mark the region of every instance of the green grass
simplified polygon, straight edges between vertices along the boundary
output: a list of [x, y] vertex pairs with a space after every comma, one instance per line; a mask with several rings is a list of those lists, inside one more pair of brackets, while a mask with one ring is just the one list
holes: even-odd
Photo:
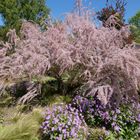
[[[25, 114], [19, 114], [18, 116], [14, 116], [11, 120], [11, 124], [1, 124], [0, 127], [0, 140], [39, 140], [39, 130], [43, 117], [43, 115], [41, 113], [41, 109], [34, 109], [31, 113]], [[15, 119], [15, 121], [12, 120]]]

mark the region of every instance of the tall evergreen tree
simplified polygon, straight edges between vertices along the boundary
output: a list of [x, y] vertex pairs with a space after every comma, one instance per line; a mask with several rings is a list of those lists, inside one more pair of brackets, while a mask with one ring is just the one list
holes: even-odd
[[49, 10], [45, 4], [46, 2], [46, 0], [1, 0], [0, 3], [0, 13], [2, 16], [4, 24], [4, 26], [0, 28], [0, 36], [1, 38], [5, 37], [7, 31], [11, 28], [15, 28], [17, 31], [18, 32], [20, 28], [21, 24], [21, 20], [23, 19], [28, 20], [32, 20], [37, 23], [40, 24], [41, 24], [40, 20], [44, 20], [48, 17], [49, 11]]

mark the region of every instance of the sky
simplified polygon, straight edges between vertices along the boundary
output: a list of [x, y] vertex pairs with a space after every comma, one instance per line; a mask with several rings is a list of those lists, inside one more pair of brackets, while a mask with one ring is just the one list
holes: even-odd
[[[46, 4], [48, 5], [49, 8], [50, 6], [51, 12], [52, 17], [57, 19], [59, 18], [63, 19], [65, 13], [67, 13], [73, 10], [74, 4], [74, 0], [47, 0]], [[126, 21], [127, 23], [128, 19], [136, 14], [136, 12], [140, 10], [140, 0], [127, 0], [128, 4], [127, 2], [126, 11], [127, 9], [125, 16]], [[93, 9], [96, 11], [98, 11], [104, 7], [105, 7], [105, 1], [107, 0], [93, 0]]]
[[[46, 4], [51, 10], [51, 16], [55, 19], [63, 19], [65, 14], [72, 11], [74, 6], [74, 0], [47, 0], [46, 3]], [[129, 18], [135, 15], [138, 10], [140, 10], [140, 0], [127, 0], [126, 13], [125, 17], [126, 21], [127, 22]], [[96, 11], [98, 11], [104, 7], [105, 7], [105, 1], [107, 0], [93, 0], [93, 9]], [[2, 20], [0, 15], [0, 25], [2, 25]]]

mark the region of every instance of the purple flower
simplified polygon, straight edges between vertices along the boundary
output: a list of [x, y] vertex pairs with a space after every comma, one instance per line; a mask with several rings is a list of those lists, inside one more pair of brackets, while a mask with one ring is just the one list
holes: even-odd
[[71, 138], [71, 139], [76, 137], [78, 140], [80, 129], [81, 131], [81, 126], [86, 125], [82, 115], [75, 107], [74, 109], [71, 105], [67, 105], [65, 106], [54, 106], [53, 110], [51, 115], [50, 115], [46, 113], [45, 121], [42, 124], [41, 129], [43, 133], [43, 135], [50, 137], [50, 139], [57, 135], [58, 137], [55, 139], [60, 139], [59, 135], [61, 135], [61, 138], [67, 139]]
[[116, 126], [116, 123], [113, 122], [111, 125], [113, 128]]
[[52, 117], [49, 115], [48, 116], [47, 115], [45, 119], [48, 120]]
[[119, 114], [120, 114], [120, 110], [118, 109], [116, 109], [116, 113]]
[[62, 133], [66, 134], [66, 129], [64, 129], [63, 128]]
[[120, 127], [116, 125], [114, 128], [115, 131], [118, 132], [120, 131]]
[[110, 133], [109, 131], [105, 131], [105, 133], [108, 137]]
[[108, 120], [109, 118], [109, 113], [108, 112], [104, 112], [102, 115], [103, 118]]
[[137, 120], [140, 124], [140, 113], [137, 118]]

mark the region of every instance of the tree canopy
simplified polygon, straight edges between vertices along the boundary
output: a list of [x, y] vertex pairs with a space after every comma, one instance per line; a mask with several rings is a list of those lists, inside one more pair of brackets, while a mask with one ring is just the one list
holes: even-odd
[[[116, 19], [118, 19], [117, 23], [121, 26], [123, 26], [125, 21], [124, 17], [125, 11], [125, 6], [127, 5], [127, 1], [125, 0], [115, 0], [117, 1], [110, 0], [106, 0], [106, 7], [105, 7], [99, 11], [97, 13], [97, 18], [104, 23], [102, 24], [105, 25], [105, 23], [111, 15], [115, 15]], [[115, 27], [118, 29], [120, 29], [120, 27]]]
[[131, 30], [135, 40], [137, 43], [140, 43], [140, 11], [138, 11], [135, 16], [132, 17], [129, 21], [129, 22], [132, 26], [131, 25]]
[[46, 0], [4, 0], [0, 2], [0, 13], [2, 16], [4, 24], [4, 26], [0, 28], [1, 31], [0, 36], [1, 37], [5, 36], [6, 32], [11, 28], [15, 28], [18, 31], [20, 27], [22, 18], [23, 19], [28, 20], [32, 20], [40, 24], [41, 19], [42, 20], [44, 20], [48, 17], [49, 11], [49, 10], [45, 4]]

